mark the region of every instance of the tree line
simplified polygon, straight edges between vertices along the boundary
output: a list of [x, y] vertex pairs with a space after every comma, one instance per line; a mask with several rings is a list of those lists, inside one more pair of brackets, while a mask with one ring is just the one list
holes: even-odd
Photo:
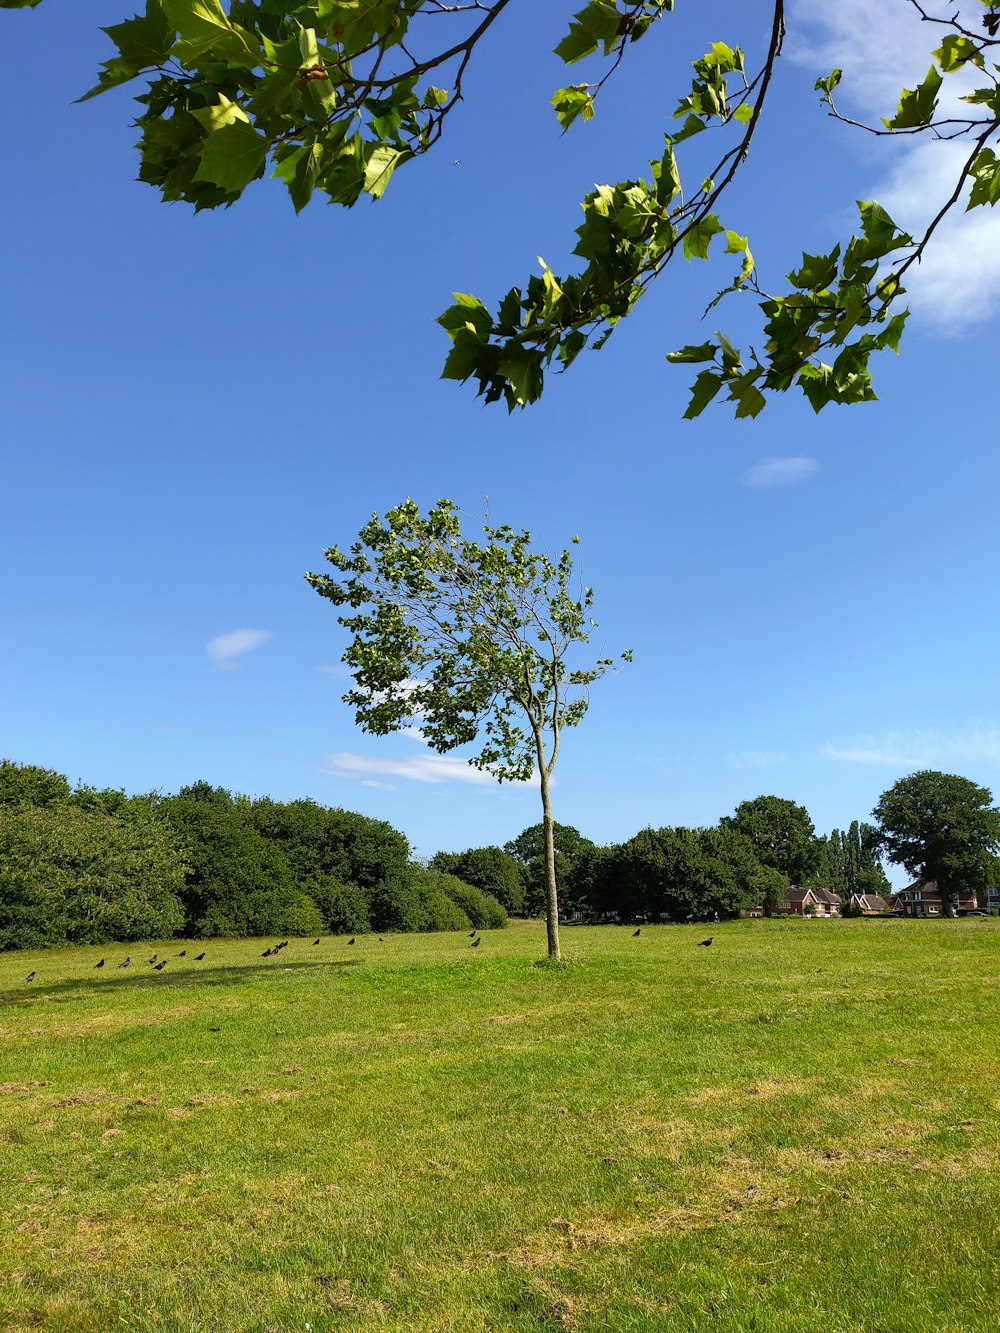
[[[819, 836], [805, 807], [775, 796], [762, 796], [740, 803], [735, 812], [711, 828], [645, 828], [623, 843], [600, 847], [571, 826], [554, 823], [554, 838], [560, 908], [564, 917], [580, 914], [623, 920], [732, 918], [760, 904], [769, 916], [792, 884], [830, 888], [848, 899], [852, 893], [887, 892], [889, 885], [879, 858], [879, 840], [874, 827], [854, 820], [847, 829]], [[512, 914], [537, 915], [544, 911], [546, 871], [542, 824], [537, 824], [502, 847], [471, 848], [459, 853], [439, 852], [429, 861], [431, 867], [458, 877], [500, 898]]]
[[287, 802], [245, 796], [199, 781], [175, 793], [128, 796], [121, 790], [76, 786], [54, 771], [4, 760], [0, 762], [0, 949], [127, 941], [171, 936], [226, 937], [500, 928], [507, 923], [506, 910], [495, 897], [452, 875], [414, 863], [406, 836], [385, 822], [304, 799]]

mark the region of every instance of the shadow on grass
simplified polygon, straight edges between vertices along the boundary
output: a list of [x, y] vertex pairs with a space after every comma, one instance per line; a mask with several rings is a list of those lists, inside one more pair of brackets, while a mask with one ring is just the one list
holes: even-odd
[[47, 986], [42, 979], [0, 991], [0, 1006], [18, 1004], [22, 1007], [42, 1001], [63, 1001], [84, 996], [89, 997], [104, 992], [125, 990], [135, 992], [159, 988], [180, 990], [192, 987], [221, 986], [232, 987], [248, 981], [256, 981], [261, 974], [278, 972], [313, 973], [325, 971], [340, 972], [359, 967], [363, 959], [340, 960], [283, 961], [270, 965], [261, 962], [240, 966], [204, 966], [195, 962], [186, 966], [182, 959], [176, 971], [155, 972], [145, 963], [137, 965], [142, 971], [114, 972], [97, 977], [92, 976], [65, 980]]

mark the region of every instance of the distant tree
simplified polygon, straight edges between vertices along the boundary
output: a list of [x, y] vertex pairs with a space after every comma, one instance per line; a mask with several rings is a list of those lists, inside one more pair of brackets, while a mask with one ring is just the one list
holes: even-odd
[[760, 899], [756, 896], [767, 889], [775, 872], [761, 865], [748, 839], [730, 828], [696, 829], [680, 828], [645, 829], [618, 847], [593, 849], [582, 856], [579, 865], [580, 889], [594, 911], [617, 914], [621, 919], [665, 917], [678, 920], [734, 917]]
[[993, 806], [990, 790], [962, 777], [924, 769], [902, 779], [881, 796], [873, 812], [879, 844], [891, 862], [902, 866], [923, 883], [936, 883], [945, 916], [954, 916], [959, 895], [976, 894], [995, 881], [998, 869], [997, 851], [1000, 846], [1000, 811]]
[[[524, 909], [528, 915], [536, 915], [544, 911], [546, 896], [546, 870], [544, 826], [540, 822], [525, 829], [514, 839], [505, 844], [504, 850], [515, 859], [521, 868], [524, 891]], [[576, 883], [576, 868], [581, 857], [596, 845], [573, 827], [553, 821], [553, 842], [556, 880], [559, 887], [561, 908], [566, 911], [580, 907], [580, 895]]]
[[[459, 853], [438, 852], [430, 861], [430, 868], [452, 875], [497, 899], [508, 913], [520, 916], [524, 907], [524, 887], [519, 864], [512, 856], [497, 846], [471, 848]], [[557, 882], [561, 883], [559, 877], [557, 864]]]
[[22, 764], [3, 758], [0, 762], [0, 806], [15, 805], [28, 805], [38, 807], [45, 807], [68, 799], [70, 795], [70, 785], [66, 777], [56, 772], [34, 765]]
[[325, 807], [307, 798], [282, 803], [265, 796], [252, 801], [250, 812], [253, 824], [267, 841], [279, 847], [297, 884], [305, 886], [329, 875], [342, 884], [353, 884], [366, 891], [375, 889], [382, 881], [403, 879], [409, 874], [410, 846], [405, 836], [386, 822], [353, 812]]
[[[720, 822], [721, 826], [733, 829], [749, 838], [758, 859], [762, 864], [778, 871], [785, 879], [785, 886], [805, 883], [821, 862], [821, 850], [812, 821], [805, 807], [772, 795], [762, 795], [739, 804], [733, 816], [724, 817]], [[763, 902], [765, 914], [770, 916], [783, 897], [784, 889], [779, 892], [777, 881], [772, 879], [768, 897]]]
[[128, 819], [58, 801], [41, 805], [0, 805], [0, 949], [14, 949], [59, 944], [93, 944], [173, 935], [181, 928], [184, 918], [180, 900], [185, 878], [185, 865], [180, 844], [171, 826], [154, 811], [133, 810]]
[[417, 868], [414, 873], [414, 884], [419, 895], [423, 916], [423, 922], [420, 929], [430, 932], [445, 931], [468, 931], [472, 923], [470, 919], [454, 896], [446, 892], [445, 883], [449, 881], [473, 892], [478, 892], [444, 872], [425, 868]]
[[573, 654], [590, 639], [595, 624], [588, 617], [593, 591], [574, 586], [571, 555], [566, 550], [555, 560], [532, 550], [530, 533], [486, 525], [482, 545], [462, 535], [457, 506], [442, 499], [424, 517], [411, 499], [381, 518], [374, 516], [348, 554], [331, 547], [325, 556], [343, 578], [308, 573], [309, 584], [336, 606], [351, 608], [339, 621], [354, 635], [343, 657], [354, 677], [354, 688], [345, 695], [363, 729], [381, 736], [416, 724], [430, 747], [441, 753], [478, 740], [480, 749], [468, 761], [502, 781], [539, 779], [546, 853], [546, 913], [549, 957], [559, 959], [558, 908], [550, 787], [564, 729], [579, 724], [588, 709], [589, 687], [613, 665], [611, 658], [577, 666]]
[[889, 884], [878, 855], [878, 840], [872, 827], [854, 820], [846, 833], [834, 828], [829, 836], [818, 838], [819, 861], [806, 882], [817, 886], [831, 887], [848, 897], [852, 894], [871, 892], [880, 894], [889, 890]]
[[[431, 868], [416, 870], [416, 880], [429, 917], [426, 929], [467, 929], [471, 926], [479, 930], [499, 929], [507, 925], [507, 914], [501, 903], [492, 895], [447, 872]], [[460, 913], [460, 918], [444, 911], [439, 901], [443, 897]], [[455, 920], [454, 925], [440, 923], [450, 919]]]
[[323, 928], [322, 918], [315, 906], [310, 910], [294, 880], [280, 848], [264, 839], [250, 820], [249, 803], [198, 793], [165, 798], [161, 806], [183, 840], [190, 866], [183, 892], [187, 931], [198, 936], [256, 936], [272, 933], [306, 933]]
[[324, 931], [333, 934], [365, 934], [371, 929], [368, 896], [360, 886], [353, 884], [344, 884], [333, 877], [322, 876], [302, 881], [302, 889], [315, 904], [321, 915]]

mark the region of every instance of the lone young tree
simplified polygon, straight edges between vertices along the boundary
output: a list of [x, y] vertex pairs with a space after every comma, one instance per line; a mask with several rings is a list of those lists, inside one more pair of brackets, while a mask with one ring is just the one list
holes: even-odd
[[576, 586], [568, 550], [555, 559], [531, 549], [531, 534], [486, 524], [483, 545], [462, 535], [456, 504], [443, 499], [424, 516], [410, 499], [380, 518], [375, 514], [347, 554], [334, 546], [324, 553], [341, 577], [311, 573], [305, 576], [318, 593], [350, 612], [338, 619], [354, 636], [343, 657], [353, 676], [355, 687], [342, 697], [355, 708], [359, 726], [381, 736], [416, 724], [429, 746], [441, 753], [478, 740], [480, 749], [469, 761], [502, 781], [526, 780], [538, 771], [546, 852], [548, 957], [559, 959], [558, 904], [550, 789], [563, 729], [577, 725], [587, 711], [590, 685], [613, 667], [614, 659], [601, 657], [590, 665], [576, 665], [576, 650], [589, 641], [595, 624], [588, 616], [593, 590]]
[[996, 877], [999, 868], [996, 853], [1000, 845], [1000, 811], [993, 807], [991, 791], [962, 777], [924, 769], [900, 780], [881, 796], [873, 812], [880, 844], [891, 862], [900, 865], [924, 883], [936, 883], [945, 916], [954, 917], [960, 894], [978, 894]]

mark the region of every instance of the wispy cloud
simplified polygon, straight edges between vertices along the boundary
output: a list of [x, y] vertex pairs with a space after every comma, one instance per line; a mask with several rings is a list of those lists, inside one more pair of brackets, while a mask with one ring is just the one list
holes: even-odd
[[827, 757], [841, 761], [876, 766], [903, 768], [912, 770], [945, 765], [980, 763], [1000, 765], [1000, 729], [968, 729], [948, 735], [934, 731], [890, 732], [880, 736], [862, 735], [842, 745], [827, 744], [825, 751]]
[[234, 669], [238, 664], [237, 658], [259, 647], [271, 637], [271, 633], [267, 631], [248, 629], [239, 629], [213, 638], [206, 646], [207, 655], [215, 667], [222, 669]]
[[730, 766], [739, 770], [748, 769], [756, 769], [772, 767], [784, 762], [785, 757], [782, 753], [760, 750], [743, 750], [745, 751], [729, 752], [725, 757]]
[[[885, 0], [874, 6], [870, 0], [795, 0], [790, 47], [793, 58], [822, 74], [837, 66], [845, 71], [837, 103], [871, 122], [893, 113], [902, 87], [913, 87], [924, 78], [936, 40], [930, 40], [928, 27], [905, 0]], [[940, 225], [920, 264], [912, 267], [906, 275], [907, 300], [917, 317], [925, 318], [946, 333], [963, 333], [1000, 309], [1000, 216], [982, 207], [967, 213], [959, 202]], [[867, 197], [877, 198], [901, 227], [918, 237], [950, 195], [971, 146], [966, 141], [948, 142], [922, 138], [902, 140], [890, 171], [863, 191]], [[977, 71], [946, 76], [939, 99], [939, 116], [968, 114], [970, 108], [961, 101]], [[981, 27], [982, 7], [968, 0], [948, 6], [947, 14], [957, 13], [973, 29]]]
[[798, 484], [817, 471], [820, 465], [817, 460], [804, 457], [795, 457], [775, 458], [765, 458], [746, 472], [744, 478], [746, 485], [757, 488], [768, 488]]
[[[321, 772], [336, 777], [361, 780], [365, 785], [373, 785], [385, 778], [405, 779], [433, 785], [456, 782], [477, 786], [498, 786], [498, 781], [492, 774], [474, 767], [465, 759], [451, 755], [440, 755], [425, 751], [398, 758], [385, 758], [362, 755], [352, 752], [339, 752], [327, 756]], [[533, 782], [504, 784], [506, 786], [532, 786]]]

